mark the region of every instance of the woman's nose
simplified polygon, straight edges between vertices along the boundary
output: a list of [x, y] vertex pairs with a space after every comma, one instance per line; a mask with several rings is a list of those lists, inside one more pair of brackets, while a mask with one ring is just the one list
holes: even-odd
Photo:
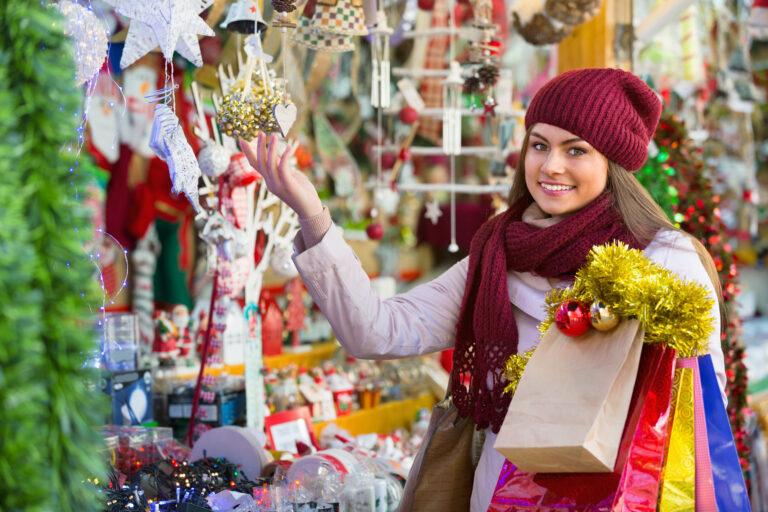
[[565, 159], [561, 153], [557, 150], [553, 150], [548, 153], [541, 167], [542, 171], [549, 174], [555, 174], [562, 173], [565, 169]]

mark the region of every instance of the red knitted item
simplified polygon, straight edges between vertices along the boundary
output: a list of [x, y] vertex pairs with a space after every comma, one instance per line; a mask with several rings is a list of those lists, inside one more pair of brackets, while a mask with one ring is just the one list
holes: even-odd
[[[601, 245], [617, 239], [636, 249], [645, 249], [631, 234], [613, 205], [613, 198], [607, 192], [573, 215], [548, 228], [539, 228], [522, 221], [522, 214], [533, 201], [530, 197], [521, 198], [505, 212], [487, 221], [478, 231], [471, 242], [467, 282], [456, 328], [457, 332], [451, 377], [451, 388], [454, 402], [463, 418], [472, 414], [478, 429], [492, 427], [493, 432], [499, 431], [511, 399], [504, 391], [505, 383], [501, 373], [504, 363], [518, 349], [518, 333], [511, 303], [508, 297], [507, 271], [530, 272], [540, 276], [562, 278], [573, 277], [577, 269], [584, 264], [587, 255], [594, 245]], [[468, 387], [462, 383], [468, 381]]]
[[661, 103], [655, 92], [640, 79], [631, 73], [618, 69], [588, 68], [565, 72], [549, 81], [536, 92], [526, 112], [525, 124], [526, 129], [536, 123], [544, 123], [556, 126], [581, 137], [609, 159], [631, 171], [639, 169], [646, 161], [648, 144], [655, 131], [661, 112]]

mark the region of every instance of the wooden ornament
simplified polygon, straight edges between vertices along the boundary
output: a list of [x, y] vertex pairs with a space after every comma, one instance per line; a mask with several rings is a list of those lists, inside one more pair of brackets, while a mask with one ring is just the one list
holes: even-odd
[[296, 120], [297, 116], [297, 108], [295, 104], [292, 103], [280, 104], [275, 105], [273, 109], [273, 116], [282, 136], [285, 138], [290, 129]]

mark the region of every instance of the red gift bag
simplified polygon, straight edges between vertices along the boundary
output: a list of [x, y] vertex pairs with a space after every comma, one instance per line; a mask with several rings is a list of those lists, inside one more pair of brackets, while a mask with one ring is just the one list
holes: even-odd
[[584, 512], [635, 511], [639, 512], [654, 511], [656, 507], [672, 389], [676, 351], [657, 345], [644, 345], [637, 377], [616, 463], [612, 473], [581, 473], [537, 474], [520, 471], [509, 460], [504, 463], [488, 512], [512, 512], [521, 511], [558, 512], [563, 511]]

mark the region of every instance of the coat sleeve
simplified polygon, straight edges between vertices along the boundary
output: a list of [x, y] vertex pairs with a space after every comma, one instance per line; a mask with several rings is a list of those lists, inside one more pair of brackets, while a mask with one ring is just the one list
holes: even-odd
[[454, 344], [455, 329], [466, 280], [468, 262], [466, 258], [432, 281], [415, 287], [407, 292], [382, 301], [371, 287], [370, 281], [354, 251], [344, 241], [340, 230], [333, 225], [318, 244], [293, 255], [293, 259], [301, 277], [310, 294], [328, 320], [336, 337], [344, 348], [355, 358], [382, 359], [416, 356], [451, 348]]
[[709, 293], [710, 298], [714, 301], [711, 312], [714, 319], [713, 330], [709, 337], [709, 351], [723, 398], [727, 403], [727, 398], [725, 392], [726, 378], [723, 352], [721, 342], [721, 319], [719, 302], [712, 283], [689, 237], [678, 232], [667, 230], [659, 233], [654, 241], [658, 248], [648, 255], [655, 261], [685, 280], [694, 281], [705, 286]]

